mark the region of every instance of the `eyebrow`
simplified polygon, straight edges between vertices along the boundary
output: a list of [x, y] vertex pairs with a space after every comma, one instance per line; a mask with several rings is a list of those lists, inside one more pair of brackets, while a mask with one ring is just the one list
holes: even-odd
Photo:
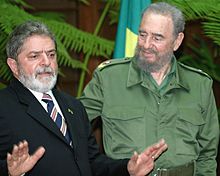
[[137, 32], [142, 33], [147, 33], [147, 32], [143, 30], [140, 30]]
[[[164, 36], [162, 34], [158, 33], [152, 33], [152, 36], [156, 37], [154, 36], [164, 38]], [[140, 35], [141, 33], [146, 34], [147, 34], [147, 32], [143, 30], [140, 29], [139, 31]]]
[[[38, 54], [45, 52], [44, 51], [40, 50], [42, 51], [30, 51], [29, 54], [33, 54], [31, 53]], [[51, 52], [55, 52], [57, 50], [55, 49], [51, 49], [46, 51], [45, 50], [46, 53]]]
[[157, 33], [154, 33], [151, 35], [163, 38], [165, 37], [161, 34]]

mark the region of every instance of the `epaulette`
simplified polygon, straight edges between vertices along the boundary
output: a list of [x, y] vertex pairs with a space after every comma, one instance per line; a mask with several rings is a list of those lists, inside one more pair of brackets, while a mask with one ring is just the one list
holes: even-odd
[[189, 70], [196, 72], [209, 78], [212, 79], [210, 75], [209, 75], [205, 72], [200, 69], [195, 68], [184, 64], [180, 62], [178, 62], [181, 66]]
[[97, 69], [101, 71], [103, 69], [109, 66], [119, 64], [130, 62], [130, 60], [133, 58], [131, 58], [127, 57], [129, 58], [119, 59], [115, 59], [107, 60], [98, 65]]

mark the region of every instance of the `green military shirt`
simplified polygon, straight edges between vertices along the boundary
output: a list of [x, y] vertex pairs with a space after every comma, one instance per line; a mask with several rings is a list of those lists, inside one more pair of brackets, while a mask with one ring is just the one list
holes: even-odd
[[166, 168], [170, 168], [190, 162], [192, 160], [196, 160], [196, 175], [211, 176], [216, 175], [216, 162], [217, 148], [219, 137], [218, 117], [212, 89], [212, 79], [202, 71], [189, 67], [177, 62], [174, 57], [174, 72], [164, 89], [162, 94], [157, 91], [153, 83], [149, 80], [149, 76], [138, 68], [136, 64], [136, 59], [127, 58], [123, 60], [109, 60], [103, 63], [95, 70], [93, 78], [86, 87], [82, 96], [80, 99], [84, 105], [88, 114], [90, 120], [95, 118], [101, 116], [103, 124], [103, 142], [105, 151], [108, 156], [118, 159], [131, 157], [134, 151], [142, 152], [148, 146], [158, 141], [163, 137], [168, 145], [168, 150], [159, 157], [156, 161], [155, 170], [159, 167]]

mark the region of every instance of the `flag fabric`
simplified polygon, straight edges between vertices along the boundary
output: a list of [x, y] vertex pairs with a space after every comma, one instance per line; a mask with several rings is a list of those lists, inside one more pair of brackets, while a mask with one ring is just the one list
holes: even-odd
[[143, 11], [151, 2], [151, 0], [121, 0], [120, 8], [120, 12], [118, 25], [116, 39], [115, 45], [113, 58], [117, 58], [132, 57], [134, 54], [135, 49], [137, 41], [138, 30], [141, 19], [141, 15]]

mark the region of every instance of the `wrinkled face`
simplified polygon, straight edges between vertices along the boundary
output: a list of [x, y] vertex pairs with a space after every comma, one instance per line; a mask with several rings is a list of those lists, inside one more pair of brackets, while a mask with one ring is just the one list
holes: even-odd
[[22, 84], [26, 87], [32, 90], [39, 92], [46, 92], [50, 90], [55, 86], [57, 78], [58, 67], [56, 57], [56, 51], [54, 42], [48, 36], [40, 35], [35, 35], [26, 39], [21, 49], [21, 51], [16, 60], [11, 58], [7, 58], [7, 62], [13, 73], [16, 78], [19, 79]]
[[138, 59], [138, 65], [144, 70], [148, 72], [155, 72], [159, 71], [162, 67], [170, 63], [174, 51], [178, 49], [182, 41], [184, 36], [183, 33], [179, 33], [179, 35], [178, 36], [174, 36], [173, 31], [173, 23], [171, 17], [152, 13], [148, 13], [143, 16], [139, 29], [138, 41], [136, 49], [136, 56]]

